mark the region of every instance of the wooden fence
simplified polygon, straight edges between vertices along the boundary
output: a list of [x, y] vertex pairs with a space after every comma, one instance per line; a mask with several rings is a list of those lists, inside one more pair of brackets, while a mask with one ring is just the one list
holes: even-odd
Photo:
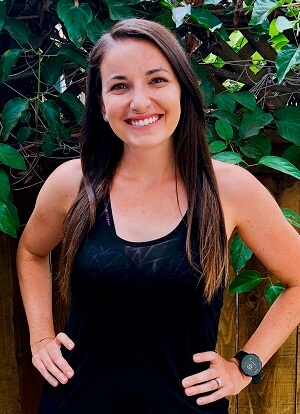
[[[40, 376], [32, 366], [26, 320], [20, 296], [15, 268], [15, 261], [16, 241], [0, 233], [0, 276], [1, 280], [0, 299], [0, 414], [37, 414], [37, 406], [42, 383]], [[300, 357], [299, 353], [300, 343], [299, 331], [297, 329], [266, 366], [263, 371], [263, 381], [257, 385], [251, 385], [241, 392], [239, 396], [231, 398], [231, 405], [230, 414], [300, 414]], [[219, 353], [228, 358], [235, 354], [236, 349], [243, 345], [266, 313], [268, 306], [263, 296], [263, 286], [260, 286], [247, 294], [242, 294], [237, 298], [229, 293], [225, 293], [225, 303], [222, 314], [218, 347]], [[281, 206], [288, 207], [300, 212], [300, 184], [295, 179], [275, 173], [262, 172], [258, 177], [272, 192]], [[22, 223], [26, 215], [32, 208], [35, 197], [26, 190], [26, 199], [19, 196], [17, 202], [20, 207]], [[65, 314], [64, 310], [55, 297], [55, 320], [57, 325], [61, 325]], [[259, 270], [266, 277], [271, 276], [254, 257], [248, 268]]]

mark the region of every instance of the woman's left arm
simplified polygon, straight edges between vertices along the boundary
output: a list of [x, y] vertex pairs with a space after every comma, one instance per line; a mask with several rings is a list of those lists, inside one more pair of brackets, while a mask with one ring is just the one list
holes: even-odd
[[[242, 349], [248, 353], [257, 354], [264, 365], [285, 341], [300, 322], [300, 236], [284, 217], [278, 205], [268, 191], [249, 173], [238, 166], [223, 167], [222, 176], [218, 182], [225, 218], [231, 227], [235, 227], [243, 240], [261, 262], [285, 285], [286, 289], [273, 304], [254, 333]], [[251, 382], [251, 378], [242, 374], [238, 367], [240, 362], [233, 358], [228, 362], [215, 352], [207, 352], [194, 355], [195, 362], [210, 361], [210, 369], [184, 379], [183, 384], [187, 395], [196, 395], [208, 391], [216, 391], [205, 397], [199, 396], [197, 403], [203, 405], [229, 395], [235, 395], [242, 389]]]

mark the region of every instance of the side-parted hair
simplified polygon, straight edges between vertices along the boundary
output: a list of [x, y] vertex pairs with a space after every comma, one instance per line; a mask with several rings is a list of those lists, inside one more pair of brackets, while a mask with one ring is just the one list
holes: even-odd
[[[110, 187], [123, 152], [123, 143], [114, 133], [108, 123], [104, 121], [101, 112], [100, 102], [102, 91], [100, 67], [106, 53], [115, 43], [130, 39], [149, 41], [161, 51], [169, 62], [179, 82], [181, 89], [181, 116], [173, 136], [174, 142], [176, 173], [180, 175], [186, 187], [188, 202], [186, 251], [189, 262], [199, 275], [204, 287], [204, 299], [209, 302], [217, 290], [224, 282], [227, 271], [228, 254], [224, 219], [215, 176], [205, 134], [205, 118], [198, 79], [191, 68], [181, 47], [172, 33], [160, 24], [142, 19], [128, 19], [119, 22], [96, 43], [90, 54], [89, 67], [87, 79], [87, 91], [81, 143], [81, 158], [83, 177], [79, 192], [64, 222], [61, 261], [59, 275], [63, 296], [68, 300], [70, 293], [70, 277], [75, 256], [81, 243], [95, 222], [97, 207], [108, 199]], [[192, 251], [192, 241], [196, 239], [199, 255]]]

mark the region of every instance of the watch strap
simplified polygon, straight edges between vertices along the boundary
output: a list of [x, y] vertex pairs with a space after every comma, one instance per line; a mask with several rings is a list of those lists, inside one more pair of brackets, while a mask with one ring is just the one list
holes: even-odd
[[[238, 352], [234, 357], [236, 359], [240, 362], [246, 356], [250, 354], [242, 350]], [[257, 374], [252, 377], [252, 381], [250, 381], [254, 384], [257, 384], [261, 382], [261, 378], [260, 374], [261, 373]], [[245, 375], [248, 375], [241, 369], [241, 365], [239, 365], [239, 368], [241, 372]], [[255, 354], [251, 354], [254, 355], [259, 359], [259, 357]]]

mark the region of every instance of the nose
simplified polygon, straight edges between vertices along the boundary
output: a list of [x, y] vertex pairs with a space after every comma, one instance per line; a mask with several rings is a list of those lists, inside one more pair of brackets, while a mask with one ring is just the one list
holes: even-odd
[[132, 93], [130, 105], [130, 109], [138, 113], [143, 113], [147, 111], [151, 103], [151, 100], [145, 88], [141, 87], [135, 87], [132, 91]]

